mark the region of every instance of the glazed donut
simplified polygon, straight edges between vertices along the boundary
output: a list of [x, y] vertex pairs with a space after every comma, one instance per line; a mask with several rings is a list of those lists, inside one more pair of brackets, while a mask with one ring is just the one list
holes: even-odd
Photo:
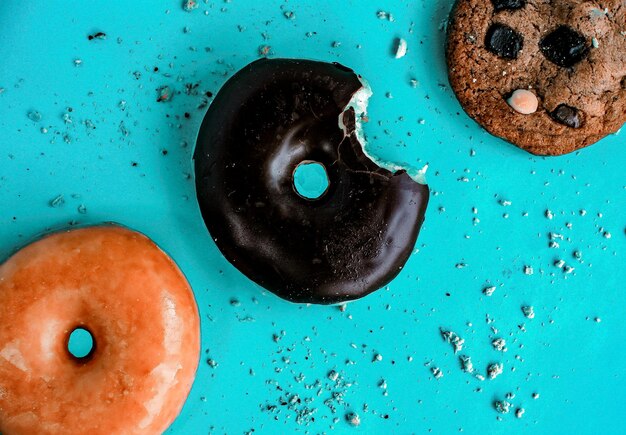
[[[360, 129], [366, 100], [372, 94], [358, 75], [342, 65], [311, 61], [286, 59], [263, 59], [252, 63], [233, 76], [218, 93], [203, 121], [194, 154], [197, 197], [207, 228], [224, 256], [247, 277], [281, 297], [294, 302], [329, 304], [359, 298], [385, 285], [397, 275], [413, 250], [428, 202], [428, 188], [417, 173], [411, 175], [391, 165], [381, 168], [364, 151]], [[327, 190], [316, 200], [299, 195], [294, 184], [294, 171], [302, 162], [318, 162], [326, 169], [329, 183]]]
[[[26, 434], [161, 434], [173, 421], [180, 411], [192, 385], [199, 358], [199, 319], [193, 294], [184, 276], [171, 259], [144, 235], [116, 226], [102, 226], [74, 230], [50, 235], [22, 249], [0, 266], [0, 432], [5, 435]], [[95, 342], [91, 352], [83, 358], [74, 357], [68, 349], [69, 334], [78, 327], [90, 332]]]

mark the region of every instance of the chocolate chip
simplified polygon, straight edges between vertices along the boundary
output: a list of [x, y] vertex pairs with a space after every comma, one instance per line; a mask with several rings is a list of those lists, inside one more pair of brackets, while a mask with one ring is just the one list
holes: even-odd
[[565, 68], [569, 68], [581, 61], [586, 57], [589, 51], [589, 46], [585, 37], [573, 29], [567, 26], [561, 25], [545, 37], [540, 42], [540, 48], [545, 57], [552, 62], [557, 65]]
[[570, 106], [564, 104], [560, 104], [555, 110], [550, 113], [551, 117], [556, 121], [562, 124], [572, 128], [579, 128], [582, 126], [582, 122], [580, 114], [578, 110]]
[[500, 57], [507, 59], [516, 59], [520, 50], [522, 49], [524, 40], [522, 35], [506, 25], [496, 23], [491, 26], [487, 32], [485, 43], [488, 50]]
[[526, 4], [526, 0], [492, 0], [493, 5], [496, 12], [504, 10], [517, 10], [523, 8]]

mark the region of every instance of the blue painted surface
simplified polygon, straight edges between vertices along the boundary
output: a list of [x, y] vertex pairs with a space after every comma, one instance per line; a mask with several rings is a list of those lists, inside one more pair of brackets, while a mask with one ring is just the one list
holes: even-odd
[[316, 162], [304, 162], [297, 166], [293, 174], [293, 184], [297, 193], [303, 197], [309, 199], [317, 199], [321, 197], [328, 188], [329, 184], [328, 176], [323, 164]]
[[[537, 158], [485, 133], [463, 113], [447, 84], [442, 29], [452, 0], [420, 1], [212, 1], [186, 13], [179, 1], [29, 2], [6, 0], [0, 3], [0, 131], [0, 257], [5, 257], [43, 231], [66, 227], [70, 221], [86, 224], [115, 221], [148, 234], [177, 261], [194, 288], [202, 319], [202, 359], [193, 391], [169, 434], [236, 433], [274, 434], [296, 431], [350, 433], [455, 433], [625, 433], [623, 406], [626, 396], [625, 256], [626, 152], [623, 134], [611, 136], [593, 147], [559, 158]], [[205, 108], [199, 110], [205, 90], [215, 93], [229, 76], [254, 59], [266, 44], [274, 56], [302, 57], [341, 62], [365, 76], [374, 90], [366, 130], [372, 151], [385, 159], [430, 165], [431, 203], [416, 251], [399, 277], [388, 287], [340, 311], [337, 307], [296, 306], [283, 301], [249, 282], [221, 256], [204, 227], [195, 199], [191, 160], [194, 143]], [[440, 336], [439, 327], [450, 328], [467, 340], [464, 350], [483, 374], [489, 362], [502, 361], [505, 372], [495, 380], [481, 382], [461, 371], [458, 359]], [[508, 413], [499, 422], [492, 402], [513, 391], [513, 403], [527, 410], [522, 420]], [[396, 36], [408, 39], [409, 55], [398, 61], [391, 56]], [[509, 344], [504, 355], [491, 348], [492, 325]], [[296, 420], [308, 397], [308, 407], [317, 409], [312, 423]], [[157, 89], [166, 85], [176, 92], [170, 102], [157, 103]], [[344, 393], [335, 414], [323, 403], [334, 392]], [[297, 394], [304, 403], [283, 406], [279, 397]], [[343, 417], [351, 411], [360, 415], [361, 426], [351, 427]], [[522, 316], [521, 305], [533, 305], [537, 315], [532, 321]], [[548, 248], [550, 231], [563, 235], [558, 248]], [[576, 269], [569, 275], [552, 264], [559, 258]], [[378, 10], [392, 11], [395, 21], [377, 19]], [[87, 41], [87, 34], [105, 31], [108, 39]], [[429, 370], [440, 366], [445, 376], [436, 381]], [[483, 296], [482, 289], [491, 285], [498, 287], [492, 297]], [[43, 118], [36, 123], [26, 115], [37, 110]], [[336, 382], [327, 376], [331, 369], [340, 373]], [[186, 83], [200, 84], [185, 95]], [[532, 276], [522, 271], [532, 265]], [[283, 14], [293, 10], [293, 20]]]
[[67, 348], [71, 355], [77, 358], [83, 358], [88, 356], [93, 349], [93, 337], [90, 332], [82, 328], [77, 328], [70, 333], [67, 345]]

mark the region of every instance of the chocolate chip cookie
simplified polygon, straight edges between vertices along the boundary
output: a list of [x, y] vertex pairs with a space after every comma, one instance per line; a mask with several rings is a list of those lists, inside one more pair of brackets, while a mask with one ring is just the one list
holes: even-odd
[[600, 0], [596, 2], [580, 0], [458, 0], [452, 12], [448, 29], [447, 56], [450, 83], [465, 111], [491, 133], [537, 155], [562, 155], [594, 143], [619, 129], [626, 121], [626, 0]]

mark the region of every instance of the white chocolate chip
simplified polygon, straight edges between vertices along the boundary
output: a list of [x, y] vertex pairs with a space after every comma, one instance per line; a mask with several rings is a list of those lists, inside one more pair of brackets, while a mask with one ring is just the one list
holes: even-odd
[[536, 112], [538, 107], [538, 100], [535, 94], [530, 91], [523, 89], [519, 89], [514, 91], [510, 98], [506, 101], [513, 109], [522, 114], [528, 115]]

